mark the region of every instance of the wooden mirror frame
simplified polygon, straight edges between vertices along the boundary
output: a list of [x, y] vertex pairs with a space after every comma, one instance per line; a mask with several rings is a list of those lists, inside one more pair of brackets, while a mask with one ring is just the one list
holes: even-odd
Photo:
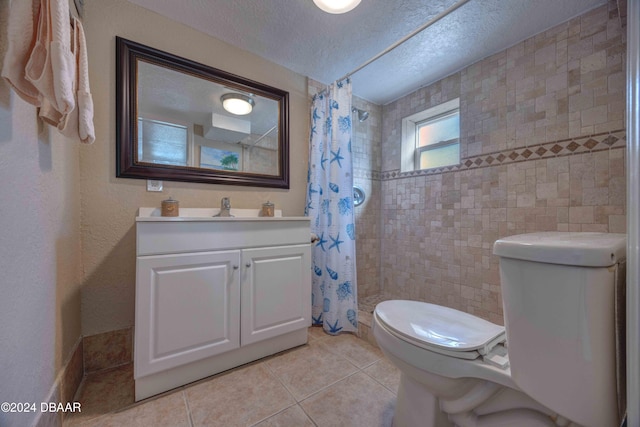
[[[116, 177], [127, 178], [177, 181], [278, 188], [289, 189], [289, 93], [285, 91], [251, 80], [122, 38], [116, 36]], [[137, 162], [137, 63], [139, 59], [163, 67], [244, 91], [276, 100], [279, 106], [278, 131], [278, 175], [255, 174], [246, 172], [228, 171], [182, 166], [163, 165]]]

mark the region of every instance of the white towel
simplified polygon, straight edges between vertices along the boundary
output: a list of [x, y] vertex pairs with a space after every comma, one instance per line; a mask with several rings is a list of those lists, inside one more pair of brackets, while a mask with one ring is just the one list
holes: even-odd
[[5, 56], [1, 75], [22, 99], [35, 106], [40, 106], [39, 93], [32, 83], [25, 78], [25, 68], [35, 44], [37, 22], [39, 14], [40, 0], [16, 0], [11, 3], [8, 26], [8, 48]]
[[44, 104], [40, 116], [51, 124], [57, 126], [61, 116], [71, 111], [75, 105], [73, 90], [73, 82], [75, 78], [75, 57], [71, 51], [70, 42], [69, 11], [67, 0], [41, 0], [36, 42], [25, 68], [26, 79], [38, 89], [40, 102]]
[[86, 49], [86, 43], [82, 24], [75, 17], [73, 20], [73, 31], [72, 46], [76, 61], [76, 79], [73, 84], [73, 88], [76, 99], [75, 107], [68, 114], [63, 117], [58, 126], [62, 134], [69, 137], [78, 137], [82, 143], [92, 144], [95, 140], [95, 135], [93, 121], [93, 106], [92, 97], [90, 92], [88, 70], [88, 61]]
[[77, 98], [79, 105], [79, 134], [81, 142], [89, 144], [95, 142], [95, 132], [93, 120], [94, 114], [94, 109], [92, 97], [90, 90], [88, 67], [88, 60], [85, 37], [82, 24], [78, 21], [78, 39], [79, 43], [78, 48], [79, 55], [78, 68], [78, 89]]
[[[78, 109], [77, 96], [78, 80], [77, 65], [76, 66], [76, 77], [72, 83], [72, 92], [74, 96], [74, 107], [66, 114], [60, 116], [57, 121], [57, 128], [65, 136], [73, 138], [79, 137], [78, 132]], [[77, 64], [79, 57], [78, 50], [78, 31], [79, 21], [74, 17], [72, 19], [71, 34], [71, 48], [76, 64]], [[45, 112], [44, 108], [41, 108], [40, 115], [46, 114], [50, 114], [50, 112]], [[43, 107], [46, 106], [43, 102]]]

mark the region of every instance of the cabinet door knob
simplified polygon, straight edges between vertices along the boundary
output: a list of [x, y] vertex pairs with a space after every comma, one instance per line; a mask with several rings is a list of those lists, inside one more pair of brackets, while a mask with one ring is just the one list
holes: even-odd
[[236, 270], [240, 267], [238, 265], [234, 265], [233, 268], [235, 270]]
[[248, 268], [251, 267], [251, 263], [246, 263], [246, 267]]

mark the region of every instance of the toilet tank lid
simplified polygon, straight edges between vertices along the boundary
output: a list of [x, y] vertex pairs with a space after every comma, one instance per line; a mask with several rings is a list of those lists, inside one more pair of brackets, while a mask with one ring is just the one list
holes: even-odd
[[494, 245], [493, 253], [501, 257], [512, 258], [537, 262], [575, 266], [596, 267], [607, 267], [618, 263], [626, 258], [626, 235], [613, 233], [581, 232], [541, 232], [510, 236], [497, 240]]

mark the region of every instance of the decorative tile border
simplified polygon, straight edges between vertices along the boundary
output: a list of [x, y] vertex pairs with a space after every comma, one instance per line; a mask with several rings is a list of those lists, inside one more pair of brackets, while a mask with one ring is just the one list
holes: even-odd
[[382, 173], [378, 171], [373, 171], [371, 170], [354, 167], [353, 170], [353, 177], [356, 178], [374, 180], [381, 180], [382, 178]]
[[602, 151], [611, 149], [622, 148], [626, 147], [626, 130], [620, 130], [589, 136], [548, 142], [520, 148], [489, 153], [478, 156], [463, 159], [459, 165], [417, 171], [401, 172], [397, 170], [382, 172], [371, 172], [372, 179], [378, 179], [385, 180], [424, 175], [431, 175], [493, 166], [498, 165], [543, 159], [553, 157], [560, 157], [585, 153]]

